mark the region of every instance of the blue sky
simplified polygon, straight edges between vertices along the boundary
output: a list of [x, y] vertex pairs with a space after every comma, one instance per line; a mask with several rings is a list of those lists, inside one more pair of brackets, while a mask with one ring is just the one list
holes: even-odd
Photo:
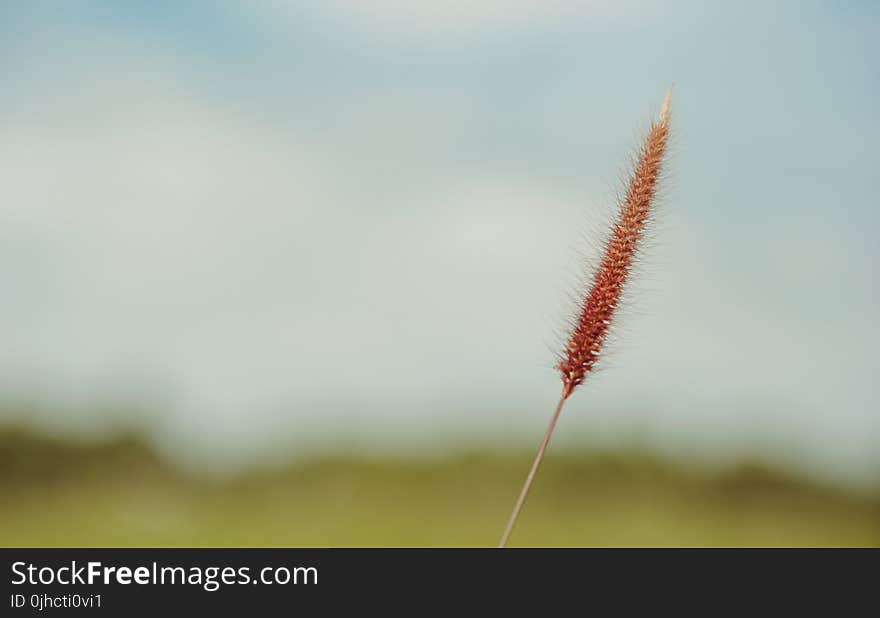
[[[670, 83], [675, 83], [673, 158], [655, 237], [632, 290], [608, 366], [572, 401], [559, 434], [560, 447], [645, 445], [674, 455], [729, 458], [754, 453], [838, 478], [864, 482], [880, 470], [880, 399], [876, 385], [878, 333], [876, 150], [878, 11], [871, 3], [634, 3], [497, 0], [446, 2], [121, 2], [21, 3], [0, 8], [0, 285], [6, 294], [0, 322], [0, 395], [36, 405], [27, 422], [84, 431], [131, 424], [151, 430], [162, 447], [200, 462], [331, 448], [392, 448], [408, 450], [533, 443], [560, 388], [551, 355], [571, 281], [602, 236], [626, 160]], [[3, 413], [18, 421], [21, 407]]]

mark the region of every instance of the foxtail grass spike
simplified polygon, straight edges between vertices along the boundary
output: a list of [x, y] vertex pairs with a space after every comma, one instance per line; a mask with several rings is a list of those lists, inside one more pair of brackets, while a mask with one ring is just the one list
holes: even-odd
[[667, 93], [659, 115], [652, 123], [642, 145], [625, 194], [619, 206], [619, 211], [603, 250], [601, 259], [557, 365], [562, 381], [562, 394], [498, 546], [505, 548], [546, 450], [564, 404], [573, 391], [584, 382], [599, 360], [637, 254], [643, 240], [646, 226], [652, 214], [669, 133], [671, 88]]

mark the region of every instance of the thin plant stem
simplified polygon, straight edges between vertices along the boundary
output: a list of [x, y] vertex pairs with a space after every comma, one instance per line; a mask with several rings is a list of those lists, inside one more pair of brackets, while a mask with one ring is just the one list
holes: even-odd
[[497, 548], [503, 548], [505, 547], [518, 519], [519, 515], [547, 448], [566, 399], [570, 393], [570, 389], [565, 388], [555, 410], [525, 482], [518, 497]]

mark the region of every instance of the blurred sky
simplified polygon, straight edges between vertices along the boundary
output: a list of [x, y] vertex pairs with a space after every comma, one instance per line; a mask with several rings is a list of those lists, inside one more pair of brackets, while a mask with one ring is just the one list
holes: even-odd
[[755, 454], [853, 483], [877, 480], [880, 463], [877, 197], [880, 10], [873, 2], [641, 2], [324, 0], [251, 2], [146, 0], [139, 2], [10, 2], [0, 5], [0, 394], [5, 416], [60, 430], [132, 426], [150, 430], [163, 448], [194, 463], [243, 461], [255, 456], [338, 448], [390, 447], [416, 452], [456, 446], [535, 446], [559, 393], [552, 352], [583, 251], [599, 242], [628, 156], [673, 81], [675, 135], [671, 173], [653, 248], [646, 254], [607, 367], [572, 397], [559, 428], [558, 444], [643, 445], [672, 454], [713, 458]]

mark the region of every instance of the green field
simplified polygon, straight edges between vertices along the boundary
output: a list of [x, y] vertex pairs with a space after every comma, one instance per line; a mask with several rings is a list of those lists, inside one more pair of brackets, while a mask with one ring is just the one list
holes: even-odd
[[[166, 465], [139, 442], [125, 439], [101, 444], [74, 444], [12, 432], [0, 435], [0, 546], [487, 546], [495, 543], [530, 461], [531, 453], [461, 455], [444, 459], [353, 459], [334, 457], [217, 480], [185, 475]], [[855, 494], [798, 481], [755, 465], [720, 472], [694, 471], [640, 455], [578, 456], [554, 453], [547, 459], [511, 545], [548, 546], [719, 546], [880, 545], [880, 494]]]

